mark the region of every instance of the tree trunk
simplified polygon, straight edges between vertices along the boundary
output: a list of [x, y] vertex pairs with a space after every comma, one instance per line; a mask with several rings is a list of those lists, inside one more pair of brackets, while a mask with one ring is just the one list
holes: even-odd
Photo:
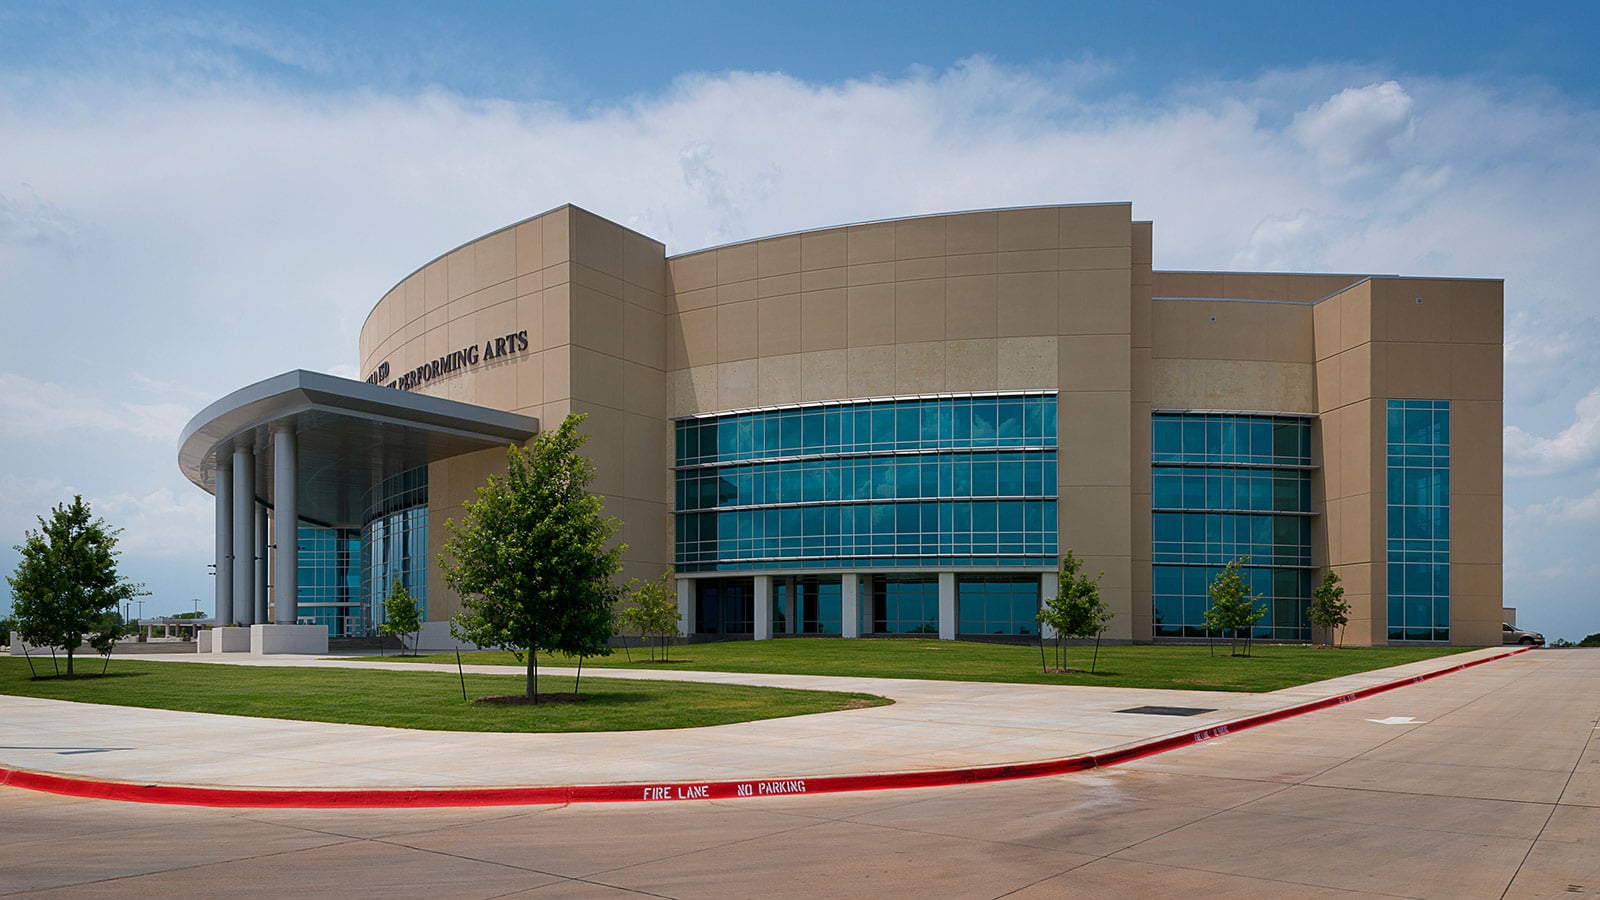
[[537, 694], [537, 649], [530, 649], [526, 671], [525, 695], [531, 702], [536, 702]]
[[74, 677], [74, 670], [73, 666], [74, 654], [74, 648], [69, 647], [67, 650], [67, 675], [69, 678]]

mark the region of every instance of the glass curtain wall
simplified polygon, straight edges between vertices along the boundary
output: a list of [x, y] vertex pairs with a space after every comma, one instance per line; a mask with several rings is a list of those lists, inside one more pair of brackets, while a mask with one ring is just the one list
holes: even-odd
[[361, 532], [357, 529], [331, 528], [302, 522], [298, 526], [298, 624], [319, 624], [327, 627], [330, 637], [345, 637], [362, 633], [364, 621], [361, 586]]
[[774, 577], [772, 587], [773, 620], [772, 627], [774, 634], [805, 634], [836, 635], [842, 633], [842, 585], [840, 577], [807, 575], [794, 577]]
[[384, 601], [396, 581], [403, 585], [418, 605], [421, 618], [427, 620], [428, 518], [427, 497], [428, 469], [423, 465], [386, 479], [371, 494], [367, 503], [366, 524], [362, 532], [362, 633], [370, 633], [384, 622]]
[[1003, 635], [1022, 636], [1039, 634], [1037, 616], [1040, 600], [1040, 580], [1037, 576], [963, 575], [958, 578], [959, 633], [966, 635]]
[[1386, 409], [1387, 479], [1387, 634], [1389, 641], [1450, 641], [1450, 413], [1448, 401], [1414, 400], [1388, 400]]
[[938, 631], [938, 576], [873, 576], [870, 580], [870, 603], [861, 604], [862, 633], [937, 635]]
[[1204, 613], [1210, 603], [1209, 586], [1228, 561], [1248, 556], [1244, 574], [1251, 593], [1261, 595], [1268, 612], [1253, 633], [1260, 639], [1309, 640], [1307, 613], [1311, 588], [1311, 417], [1181, 412], [1157, 412], [1152, 417], [1152, 533], [1154, 632], [1155, 638], [1205, 638]]
[[676, 563], [679, 572], [846, 568], [1055, 566], [1057, 554], [1056, 397], [1043, 394], [997, 394], [821, 404], [679, 420], [676, 429]]

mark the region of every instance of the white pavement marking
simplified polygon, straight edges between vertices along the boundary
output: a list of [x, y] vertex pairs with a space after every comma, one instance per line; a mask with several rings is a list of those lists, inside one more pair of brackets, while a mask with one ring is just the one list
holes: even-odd
[[1367, 719], [1367, 721], [1383, 725], [1396, 725], [1427, 724], [1424, 722], [1420, 721], [1408, 716], [1391, 716], [1383, 719]]

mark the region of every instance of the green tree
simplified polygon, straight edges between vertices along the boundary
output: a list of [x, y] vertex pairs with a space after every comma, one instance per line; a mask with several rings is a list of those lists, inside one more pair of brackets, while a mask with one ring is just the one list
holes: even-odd
[[1577, 646], [1582, 647], [1600, 647], [1600, 633], [1594, 633], [1585, 637], [1578, 642]]
[[[398, 638], [410, 634], [415, 635], [420, 632], [421, 624], [419, 605], [399, 579], [395, 579], [384, 601], [384, 620], [379, 629], [381, 634]], [[412, 655], [417, 653], [416, 640], [413, 640]]]
[[[668, 567], [657, 580], [642, 583], [633, 578], [629, 583], [629, 597], [631, 604], [620, 611], [618, 617], [622, 628], [638, 634], [643, 641], [656, 636], [662, 649], [663, 659], [670, 660], [670, 644], [679, 632], [681, 618], [677, 603], [673, 569]], [[651, 660], [655, 659], [656, 644], [651, 643]]]
[[1230, 633], [1230, 655], [1238, 655], [1237, 642], [1242, 632], [1247, 639], [1246, 652], [1248, 656], [1250, 630], [1267, 614], [1266, 606], [1255, 603], [1262, 598], [1260, 594], [1251, 595], [1241, 570], [1250, 557], [1241, 557], [1228, 562], [1209, 587], [1211, 603], [1204, 613], [1204, 621], [1209, 631], [1219, 632], [1226, 631]]
[[1320, 585], [1312, 590], [1313, 598], [1308, 611], [1308, 618], [1313, 625], [1324, 630], [1325, 639], [1328, 646], [1333, 646], [1335, 642], [1335, 628], [1339, 631], [1339, 643], [1342, 647], [1342, 631], [1349, 621], [1350, 604], [1343, 599], [1344, 590], [1340, 584], [1339, 576], [1331, 570], [1325, 574]]
[[1056, 670], [1064, 670], [1066, 661], [1062, 644], [1063, 638], [1097, 638], [1096, 653], [1091, 672], [1097, 662], [1098, 640], [1106, 625], [1115, 615], [1105, 604], [1100, 596], [1098, 586], [1104, 572], [1091, 577], [1082, 571], [1083, 564], [1070, 549], [1061, 559], [1058, 577], [1058, 591], [1056, 595], [1045, 600], [1037, 616], [1039, 622], [1050, 627], [1055, 633]]
[[603, 516], [603, 499], [586, 490], [594, 475], [594, 466], [578, 452], [586, 437], [577, 431], [584, 415], [571, 414], [556, 431], [541, 433], [528, 448], [509, 446], [507, 475], [477, 489], [477, 500], [468, 502], [461, 522], [446, 521], [447, 540], [440, 562], [445, 584], [462, 596], [462, 608], [452, 621], [451, 632], [458, 640], [509, 650], [527, 661], [526, 699], [537, 703], [538, 652], [544, 651], [583, 656], [600, 652], [612, 634], [611, 610], [620, 589], [610, 581], [619, 569], [623, 544], [606, 549], [620, 527], [616, 519]]
[[92, 517], [89, 506], [77, 495], [71, 504], [56, 505], [48, 519], [38, 516], [39, 530], [27, 530], [24, 543], [15, 547], [22, 557], [13, 575], [7, 577], [12, 593], [17, 634], [26, 643], [64, 649], [69, 677], [74, 675], [73, 656], [85, 639], [98, 653], [108, 656], [116, 639], [127, 631], [117, 606], [128, 599], [146, 594], [141, 585], [126, 581], [118, 573], [116, 543], [121, 530], [108, 528], [102, 520]]

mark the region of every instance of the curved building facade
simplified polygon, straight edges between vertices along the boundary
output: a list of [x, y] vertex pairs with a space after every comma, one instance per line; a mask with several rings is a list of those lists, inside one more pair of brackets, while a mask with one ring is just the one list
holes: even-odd
[[[1269, 608], [1259, 638], [1307, 641], [1310, 590], [1330, 568], [1340, 574], [1353, 609], [1346, 640], [1363, 645], [1408, 641], [1496, 644], [1500, 632], [1503, 285], [1497, 280], [1167, 271], [1152, 268], [1152, 223], [1134, 221], [1129, 203], [975, 211], [822, 229], [669, 256], [660, 242], [568, 205], [469, 242], [418, 269], [380, 299], [360, 332], [361, 384], [344, 382], [346, 393], [391, 404], [392, 432], [371, 424], [318, 472], [349, 495], [340, 514], [298, 515], [294, 565], [276, 540], [259, 566], [300, 575], [289, 604], [287, 582], [219, 578], [219, 608], [259, 612], [248, 624], [323, 623], [337, 635], [374, 627], [386, 587], [399, 579], [441, 624], [460, 607], [437, 572], [444, 524], [503, 461], [503, 443], [581, 411], [607, 512], [623, 521], [624, 579], [676, 570], [685, 633], [713, 636], [936, 634], [942, 637], [1034, 635], [1039, 599], [1054, 594], [1056, 561], [1069, 548], [1086, 561], [1116, 613], [1106, 637], [1130, 642], [1202, 637], [1207, 583], [1224, 562], [1245, 555], [1250, 583]], [[190, 423], [180, 461], [194, 482], [218, 494], [219, 570], [245, 557], [241, 523], [265, 509], [271, 534], [288, 484], [314, 495], [303, 456], [321, 420], [224, 399]], [[297, 475], [279, 473], [280, 444], [298, 436]]]

